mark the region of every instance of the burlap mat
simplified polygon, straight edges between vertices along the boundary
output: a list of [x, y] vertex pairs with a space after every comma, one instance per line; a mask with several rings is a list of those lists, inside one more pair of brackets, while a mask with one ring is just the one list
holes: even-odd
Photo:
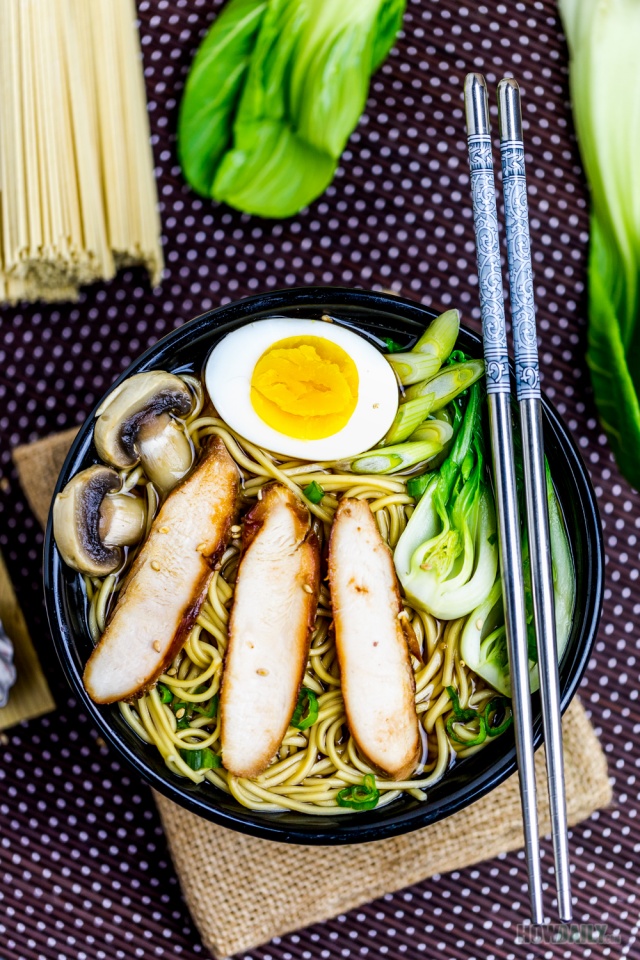
[[[297, 928], [329, 918], [389, 892], [406, 887], [436, 873], [450, 872], [523, 846], [517, 778], [513, 777], [496, 789], [488, 799], [476, 803], [445, 820], [408, 835], [360, 846], [308, 848], [300, 845], [280, 844], [245, 836], [202, 820], [157, 794], [155, 798], [185, 898], [204, 943], [217, 958], [245, 950]], [[612, 801], [605, 757], [582, 705], [574, 699], [565, 716], [563, 730], [569, 825], [574, 825]], [[75, 432], [71, 430], [14, 450], [13, 455], [26, 496], [38, 520], [45, 525], [54, 484]], [[550, 829], [542, 750], [536, 756], [541, 833], [546, 835]]]

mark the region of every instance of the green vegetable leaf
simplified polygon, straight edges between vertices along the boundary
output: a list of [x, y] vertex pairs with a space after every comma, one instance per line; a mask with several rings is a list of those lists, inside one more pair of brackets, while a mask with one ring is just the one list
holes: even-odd
[[221, 757], [213, 752], [210, 748], [199, 748], [195, 749], [184, 749], [180, 750], [180, 755], [190, 768], [196, 771], [204, 769], [219, 769], [222, 765]]
[[215, 694], [210, 700], [203, 703], [197, 703], [193, 704], [194, 712], [206, 717], [211, 718], [215, 717], [217, 713], [219, 700], [219, 694]]
[[637, 160], [640, 150], [640, 127], [637, 108], [640, 101], [640, 68], [638, 58], [638, 39], [640, 35], [640, 5], [634, 0], [560, 0], [559, 5], [570, 52], [570, 87], [578, 144], [592, 195], [591, 234], [588, 273], [588, 301], [589, 315], [587, 359], [600, 418], [622, 473], [635, 488], [640, 488], [640, 226], [640, 181], [637, 174]]
[[[476, 382], [469, 389], [461, 422], [454, 436], [449, 454], [427, 483], [394, 552], [395, 569], [409, 601], [440, 619], [448, 620], [467, 615], [486, 598], [495, 580], [498, 562], [498, 550], [495, 541], [496, 524], [495, 511], [485, 460], [480, 385]], [[408, 489], [417, 496], [422, 486], [417, 480]]]
[[387, 347], [388, 353], [392, 353], [404, 351], [405, 348], [400, 344], [391, 338], [389, 337], [384, 337], [383, 340]]
[[319, 712], [319, 704], [315, 692], [306, 687], [302, 687], [299, 693], [296, 707], [291, 720], [291, 726], [301, 730], [305, 730], [312, 726], [317, 721]]
[[178, 156], [186, 179], [198, 193], [209, 197], [216, 170], [231, 141], [231, 125], [244, 84], [250, 60], [269, 0], [229, 0], [218, 16], [198, 51], [191, 67], [181, 105], [178, 123]]
[[336, 800], [339, 806], [351, 808], [355, 810], [367, 810], [375, 808], [380, 798], [380, 793], [376, 786], [375, 777], [371, 774], [365, 774], [361, 785], [353, 785], [340, 790], [336, 796]]
[[401, 23], [406, 0], [322, 0], [229, 0], [200, 48], [189, 75], [181, 108], [178, 134], [179, 154], [184, 174], [195, 189], [249, 213], [267, 217], [289, 217], [320, 195], [332, 180], [340, 156], [364, 108], [371, 74], [388, 54]]
[[304, 487], [302, 492], [307, 499], [314, 504], [318, 504], [322, 501], [325, 492], [321, 485], [314, 481]]

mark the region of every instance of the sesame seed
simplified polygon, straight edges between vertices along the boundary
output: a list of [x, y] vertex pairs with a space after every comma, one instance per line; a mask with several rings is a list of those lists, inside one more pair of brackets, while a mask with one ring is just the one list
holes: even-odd
[[151, 562], [151, 568], [155, 571], [159, 571], [161, 568], [159, 562], [155, 560]]
[[159, 640], [157, 640], [153, 642], [153, 648], [156, 652], [160, 652], [161, 648], [161, 645]]
[[261, 676], [268, 676], [269, 672], [267, 669], [263, 668], [258, 668], [256, 671], [257, 674]]
[[165, 534], [166, 534], [169, 532], [169, 528], [165, 526], [164, 526], [160, 528], [160, 533]]
[[398, 613], [397, 618], [397, 619], [408, 620], [409, 618], [407, 611], [403, 609]]
[[483, 622], [482, 618], [478, 618], [476, 621], [475, 626], [478, 631], [480, 631], [481, 630], [483, 626]]
[[168, 676], [174, 676], [177, 674], [177, 670], [175, 667], [171, 667], [167, 672], [166, 670]]
[[198, 553], [202, 553], [206, 550], [207, 546], [208, 545], [204, 542], [203, 542], [198, 545], [196, 549]]
[[183, 716], [184, 717], [186, 712], [185, 708], [180, 708], [176, 713], [176, 718], [181, 720]]
[[305, 583], [304, 585], [303, 583], [303, 589], [306, 593], [311, 594], [313, 593], [313, 589], [309, 584]]

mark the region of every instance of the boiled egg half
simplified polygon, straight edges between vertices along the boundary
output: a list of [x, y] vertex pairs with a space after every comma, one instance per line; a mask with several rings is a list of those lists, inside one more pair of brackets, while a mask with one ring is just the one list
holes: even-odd
[[389, 429], [398, 407], [398, 388], [394, 372], [382, 354], [362, 336], [338, 324], [319, 320], [274, 317], [252, 322], [228, 334], [213, 350], [206, 364], [205, 381], [212, 402], [221, 418], [243, 438], [276, 454], [307, 460], [334, 460], [356, 455], [375, 445]]

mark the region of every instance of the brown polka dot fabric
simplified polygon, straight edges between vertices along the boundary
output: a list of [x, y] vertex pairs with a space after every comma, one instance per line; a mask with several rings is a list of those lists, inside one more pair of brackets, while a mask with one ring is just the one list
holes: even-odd
[[[0, 957], [4, 960], [113, 960], [201, 957], [205, 952], [184, 905], [149, 791], [104, 746], [65, 687], [52, 653], [42, 606], [40, 576], [41, 534], [12, 472], [10, 447], [80, 423], [94, 402], [137, 354], [175, 326], [217, 304], [260, 290], [311, 282], [397, 289], [434, 307], [460, 306], [466, 323], [478, 330], [477, 286], [461, 89], [467, 70], [484, 71], [492, 90], [503, 74], [515, 74], [523, 90], [532, 237], [544, 384], [580, 445], [600, 499], [607, 553], [607, 587], [602, 628], [580, 692], [608, 756], [615, 805], [570, 831], [576, 921], [609, 924], [608, 932], [621, 942], [591, 947], [517, 945], [516, 928], [528, 915], [523, 854], [514, 852], [466, 870], [437, 876], [328, 922], [276, 939], [244, 956], [253, 960], [319, 960], [436, 957], [469, 960], [637, 956], [640, 838], [638, 788], [640, 604], [638, 600], [640, 501], [616, 470], [596, 418], [584, 356], [588, 202], [568, 106], [567, 57], [555, 6], [550, 0], [460, 5], [452, 0], [409, 0], [403, 35], [388, 62], [374, 79], [365, 115], [351, 139], [334, 183], [310, 209], [286, 222], [260, 221], [199, 199], [184, 186], [177, 163], [174, 136], [180, 91], [194, 50], [220, 5], [210, 0], [147, 0], [138, 4], [167, 266], [161, 290], [149, 291], [143, 272], [124, 272], [111, 285], [88, 288], [78, 304], [5, 309], [0, 312], [0, 544], [61, 711], [12, 732], [0, 751]], [[552, 850], [546, 840], [543, 865], [549, 911], [553, 903]]]

